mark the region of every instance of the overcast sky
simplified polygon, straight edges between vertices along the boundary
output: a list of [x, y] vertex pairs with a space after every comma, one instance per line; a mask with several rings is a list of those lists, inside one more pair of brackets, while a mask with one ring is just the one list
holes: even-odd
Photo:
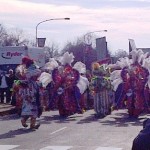
[[127, 51], [129, 48], [128, 39], [134, 39], [135, 43], [138, 48], [150, 48], [150, 0], [0, 0], [0, 23], [9, 28], [13, 27], [21, 29], [27, 34], [30, 38], [35, 39], [36, 25], [40, 22], [49, 19], [62, 18], [69, 17], [70, 19], [69, 21], [65, 20], [55, 20], [42, 23], [38, 27], [38, 37], [43, 37], [47, 38], [47, 42], [55, 42], [58, 44], [63, 45], [69, 41], [74, 41], [78, 37], [80, 37], [89, 32], [105, 30], [108, 30], [108, 32], [94, 32], [97, 38], [105, 36], [108, 43], [109, 51], [114, 52], [119, 49], [123, 49]]

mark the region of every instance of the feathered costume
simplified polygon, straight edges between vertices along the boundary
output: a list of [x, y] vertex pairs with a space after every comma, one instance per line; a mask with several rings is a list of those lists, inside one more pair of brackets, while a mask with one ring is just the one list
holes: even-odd
[[22, 64], [16, 68], [16, 71], [19, 79], [20, 79], [18, 83], [19, 88], [18, 89], [17, 94], [22, 100], [22, 104], [21, 117], [22, 117], [21, 121], [23, 126], [25, 127], [29, 126], [26, 123], [29, 117], [31, 120], [30, 124], [30, 128], [38, 129], [39, 125], [40, 124], [36, 124], [36, 118], [39, 117], [40, 117], [42, 109], [41, 106], [39, 92], [39, 84], [37, 83], [37, 79], [40, 75], [41, 74], [41, 70], [37, 68], [32, 59], [26, 56], [22, 58]]
[[150, 103], [149, 95], [150, 81], [150, 73], [149, 75], [150, 69], [150, 58], [147, 53], [144, 54], [142, 50], [135, 50], [130, 52], [130, 55], [133, 57], [130, 59], [126, 57], [125, 58], [121, 58], [117, 61], [115, 65], [111, 65], [111, 67], [116, 66], [114, 67], [120, 68], [119, 69], [112, 72], [111, 75], [112, 84], [114, 88], [115, 94], [115, 103], [114, 108], [127, 108], [130, 116], [137, 117], [143, 112], [147, 112], [149, 111]]
[[113, 95], [112, 88], [110, 80], [110, 77], [109, 68], [107, 68], [107, 64], [103, 64], [102, 62], [94, 62], [92, 66], [93, 77], [91, 83], [93, 87], [94, 104], [94, 108], [96, 115], [95, 113], [95, 117], [101, 118], [106, 116], [107, 115], [111, 113], [111, 108], [113, 101]]
[[42, 105], [45, 110], [53, 110], [57, 108], [57, 107], [55, 103], [54, 87], [54, 83], [52, 77], [52, 73], [54, 69], [58, 68], [59, 64], [58, 63], [54, 58], [50, 58], [49, 60], [50, 61], [46, 63], [43, 69], [45, 70], [38, 79], [39, 81], [42, 85], [41, 90], [40, 88], [41, 101]]
[[[88, 80], [84, 77], [81, 77], [79, 71], [78, 72], [79, 67], [82, 71], [85, 71], [86, 70], [84, 64], [79, 63], [72, 67], [71, 65], [72, 61], [73, 63], [74, 57], [72, 53], [70, 55], [67, 51], [63, 56], [58, 59], [60, 65], [56, 65], [57, 64], [52, 62], [57, 60], [52, 59], [54, 61], [47, 63], [48, 64], [44, 67], [51, 70], [49, 71], [51, 78], [52, 79], [47, 78], [48, 82], [45, 79], [44, 83], [45, 82], [49, 83], [46, 85], [50, 87], [49, 90], [50, 95], [49, 96], [49, 109], [58, 108], [60, 116], [66, 116], [64, 117], [71, 115], [75, 113], [83, 113], [82, 109], [81, 98], [87, 88], [88, 84], [89, 84]], [[42, 83], [43, 85], [43, 81], [39, 78]], [[51, 64], [56, 64], [54, 65]]]

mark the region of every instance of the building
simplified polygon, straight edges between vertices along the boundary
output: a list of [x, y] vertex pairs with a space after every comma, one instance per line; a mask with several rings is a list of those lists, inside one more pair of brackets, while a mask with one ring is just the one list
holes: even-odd
[[136, 47], [135, 43], [133, 39], [129, 39], [129, 52], [131, 52], [133, 50], [137, 50], [141, 49], [144, 53], [149, 52], [150, 52], [150, 48], [136, 48]]
[[150, 48], [138, 48], [136, 49], [141, 49], [144, 53], [149, 52], [150, 54]]
[[102, 60], [108, 57], [109, 55], [107, 47], [106, 37], [100, 37], [102, 38], [97, 38], [96, 41], [96, 46], [97, 56], [97, 60]]

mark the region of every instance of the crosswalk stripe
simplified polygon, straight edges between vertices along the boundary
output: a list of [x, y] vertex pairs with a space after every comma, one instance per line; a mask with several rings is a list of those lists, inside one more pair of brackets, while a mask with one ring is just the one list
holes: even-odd
[[39, 150], [68, 150], [72, 148], [72, 146], [48, 146], [46, 147]]
[[[49, 146], [45, 147], [39, 150], [72, 150], [70, 149], [74, 147], [72, 146]], [[94, 150], [122, 150], [122, 148], [108, 147], [99, 147]]]
[[[75, 147], [73, 146], [48, 146], [40, 149], [41, 150], [70, 150]], [[18, 145], [0, 145], [0, 150], [13, 150], [15, 148], [20, 146]], [[98, 147], [94, 150], [124, 150], [122, 148], [108, 147]], [[74, 146], [77, 147], [79, 146]]]
[[19, 145], [0, 145], [0, 150], [10, 150], [14, 148], [19, 147]]
[[99, 147], [94, 150], [122, 150], [122, 148], [109, 147]]

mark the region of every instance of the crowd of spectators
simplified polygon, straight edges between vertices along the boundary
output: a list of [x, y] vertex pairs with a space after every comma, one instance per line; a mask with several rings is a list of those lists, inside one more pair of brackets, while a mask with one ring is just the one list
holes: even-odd
[[8, 72], [8, 74], [6, 71], [2, 71], [0, 74], [0, 103], [5, 103], [15, 105], [15, 99], [12, 94], [12, 89], [14, 81], [15, 79], [16, 81], [16, 77], [13, 70], [11, 68]]

